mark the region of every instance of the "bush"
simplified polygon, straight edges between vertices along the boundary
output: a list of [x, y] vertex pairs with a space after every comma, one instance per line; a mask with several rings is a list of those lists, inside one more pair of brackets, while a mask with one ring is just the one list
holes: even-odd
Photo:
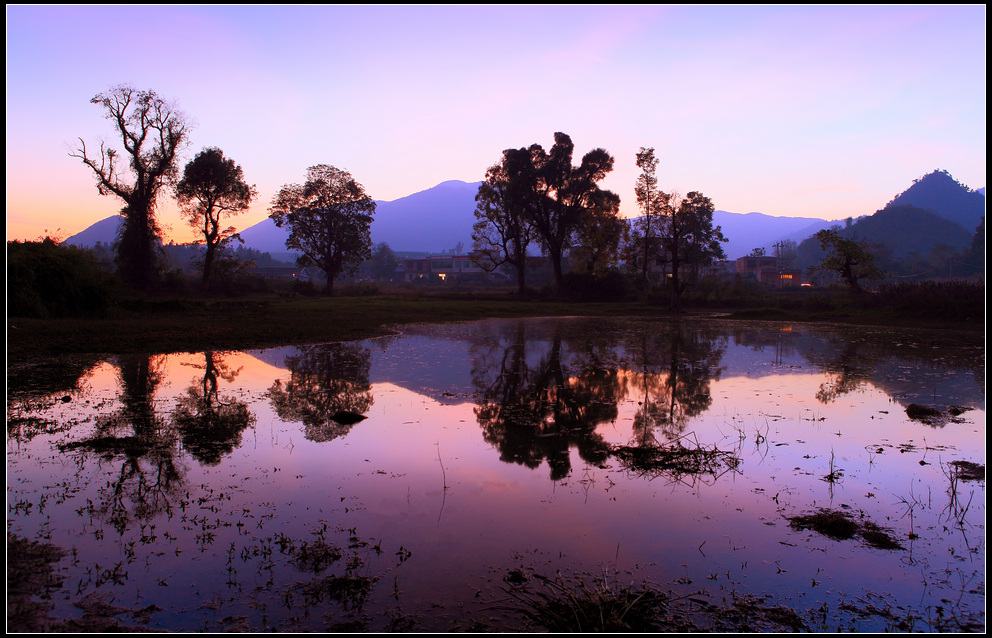
[[118, 281], [102, 268], [93, 253], [89, 250], [57, 244], [51, 237], [37, 242], [7, 242], [7, 311], [9, 316], [45, 318], [52, 317], [88, 317], [103, 316], [112, 305], [117, 296]]

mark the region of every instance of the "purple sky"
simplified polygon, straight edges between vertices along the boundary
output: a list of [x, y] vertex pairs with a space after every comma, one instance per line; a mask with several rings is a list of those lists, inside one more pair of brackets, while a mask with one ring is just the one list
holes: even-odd
[[[118, 199], [98, 196], [90, 170], [68, 155], [81, 136], [89, 144], [112, 139], [113, 129], [89, 98], [123, 82], [176, 101], [196, 123], [182, 165], [204, 146], [218, 146], [239, 164], [261, 195], [252, 209], [232, 222], [239, 230], [265, 219], [271, 199], [283, 184], [302, 182], [308, 166], [325, 163], [350, 171], [374, 199], [393, 200], [450, 180], [479, 181], [505, 148], [553, 144], [554, 131], [569, 133], [576, 146], [576, 164], [586, 151], [601, 146], [616, 157], [616, 168], [603, 184], [620, 195], [623, 215], [637, 215], [635, 154], [641, 146], [656, 148], [662, 190], [702, 191], [723, 211], [837, 219], [873, 213], [924, 173], [943, 168], [968, 187], [985, 187], [986, 162], [985, 6], [801, 6], [797, 7], [681, 6], [328, 6], [324, 7], [224, 6], [7, 6], [7, 240], [71, 235], [121, 209]], [[158, 210], [167, 237], [183, 242], [194, 238], [167, 197]]]

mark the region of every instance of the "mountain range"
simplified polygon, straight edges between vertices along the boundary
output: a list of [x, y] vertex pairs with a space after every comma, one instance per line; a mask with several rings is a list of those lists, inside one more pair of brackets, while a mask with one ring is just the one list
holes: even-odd
[[[843, 228], [838, 227], [839, 236], [876, 246], [885, 246], [884, 250], [876, 256], [889, 260], [905, 259], [911, 255], [928, 256], [935, 247], [942, 245], [955, 251], [963, 251], [970, 246], [985, 216], [985, 200], [984, 189], [972, 190], [957, 182], [947, 171], [936, 170], [914, 181], [909, 188], [896, 196], [882, 209], [845, 224]], [[803, 269], [820, 262], [824, 253], [816, 238], [809, 237], [798, 244], [796, 252], [796, 265]]]
[[[419, 252], [423, 253], [466, 252], [471, 248], [476, 194], [481, 182], [470, 183], [453, 180], [443, 182], [432, 188], [392, 201], [378, 201], [371, 232], [373, 244], [387, 243], [394, 252]], [[942, 228], [939, 233], [923, 231], [922, 244], [913, 244], [913, 250], [930, 250], [924, 244], [940, 241], [959, 246], [964, 235], [970, 238], [984, 213], [984, 194], [962, 186], [944, 171], [936, 171], [914, 181], [911, 187], [893, 199], [886, 209], [896, 209], [907, 206], [929, 211], [943, 220], [927, 225], [917, 216], [903, 220], [918, 230]], [[824, 219], [799, 217], [776, 217], [755, 212], [743, 214], [715, 210], [713, 223], [720, 226], [729, 241], [723, 246], [728, 258], [733, 259], [747, 255], [755, 248], [764, 248], [768, 254], [774, 254], [773, 246], [782, 241], [802, 242], [820, 230], [838, 224]], [[239, 232], [246, 247], [284, 259], [288, 256], [285, 246], [288, 230], [278, 228], [271, 219], [266, 219]], [[69, 245], [92, 246], [98, 241], [110, 244], [115, 234], [119, 217], [113, 216], [100, 221], [66, 240]], [[900, 223], [890, 210], [883, 229]], [[961, 230], [963, 234], [939, 223], [944, 220]]]

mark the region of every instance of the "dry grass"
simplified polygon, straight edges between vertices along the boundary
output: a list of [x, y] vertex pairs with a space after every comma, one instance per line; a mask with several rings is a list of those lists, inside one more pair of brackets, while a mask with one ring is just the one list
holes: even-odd
[[675, 480], [682, 480], [686, 476], [697, 477], [705, 475], [715, 478], [738, 467], [740, 460], [734, 452], [721, 450], [715, 447], [707, 447], [696, 442], [687, 445], [687, 438], [683, 437], [670, 445], [619, 446], [612, 449], [610, 453], [621, 462], [625, 469], [638, 475], [652, 478], [665, 476]]

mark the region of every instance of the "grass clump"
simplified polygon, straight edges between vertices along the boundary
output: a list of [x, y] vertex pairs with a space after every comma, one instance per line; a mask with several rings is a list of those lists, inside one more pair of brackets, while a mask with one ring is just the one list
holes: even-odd
[[664, 629], [661, 620], [667, 597], [662, 593], [649, 588], [612, 586], [603, 578], [598, 578], [591, 584], [579, 578], [565, 578], [559, 574], [553, 578], [537, 575], [535, 579], [543, 584], [544, 591], [535, 591], [525, 584], [503, 589], [519, 604], [507, 608], [521, 613], [531, 621], [552, 632], [652, 632]]
[[879, 549], [894, 550], [903, 548], [890, 534], [887, 530], [870, 521], [858, 522], [845, 513], [837, 510], [822, 509], [813, 514], [789, 518], [791, 528], [798, 531], [810, 529], [835, 540], [848, 540], [859, 536], [867, 545]]
[[966, 461], [953, 461], [949, 464], [954, 467], [955, 479], [962, 481], [985, 481], [985, 466], [977, 463]]
[[619, 460], [627, 470], [642, 476], [657, 477], [668, 476], [677, 480], [684, 476], [693, 476], [708, 475], [716, 478], [728, 471], [735, 469], [740, 464], [740, 459], [730, 452], [695, 444], [691, 446], [685, 445], [684, 438], [676, 441], [671, 445], [618, 446], [611, 449], [611, 454]]
[[941, 411], [931, 407], [912, 403], [906, 409], [906, 414], [910, 419], [919, 421], [928, 422], [932, 419], [943, 416]]

